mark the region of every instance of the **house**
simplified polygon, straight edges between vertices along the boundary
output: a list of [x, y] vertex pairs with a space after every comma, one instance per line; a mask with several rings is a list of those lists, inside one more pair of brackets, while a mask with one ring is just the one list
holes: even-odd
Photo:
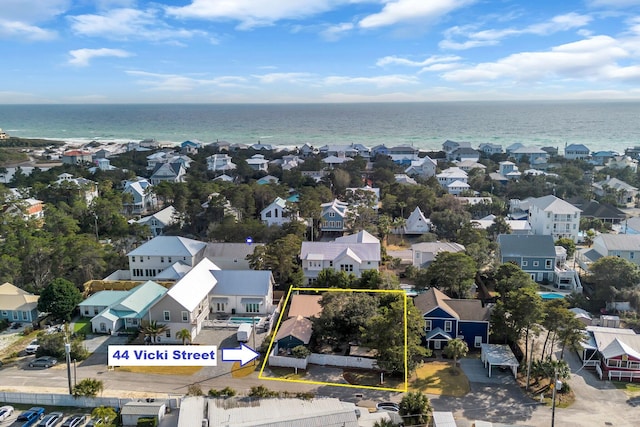
[[442, 150], [447, 154], [447, 160], [455, 160], [455, 157], [451, 154], [456, 150], [463, 148], [471, 148], [471, 144], [468, 142], [458, 142], [450, 140], [446, 140], [442, 145]]
[[183, 153], [188, 154], [197, 154], [198, 152], [203, 146], [202, 142], [195, 140], [197, 141], [186, 140], [188, 141], [185, 141], [180, 144], [181, 150], [179, 150]]
[[155, 237], [162, 235], [166, 227], [180, 222], [176, 209], [172, 206], [169, 206], [149, 216], [146, 216], [136, 221], [138, 224], [149, 227], [152, 236]]
[[415, 268], [428, 268], [439, 253], [444, 252], [453, 252], [451, 253], [463, 252], [466, 248], [462, 245], [457, 243], [443, 242], [426, 242], [422, 243], [418, 243], [411, 245], [412, 259], [413, 259], [412, 263]]
[[274, 309], [273, 302], [273, 290], [275, 283], [271, 271], [247, 270], [215, 270], [210, 272], [217, 281], [215, 286], [210, 292], [210, 312], [213, 313], [266, 315], [272, 313]]
[[63, 153], [62, 158], [62, 163], [65, 164], [78, 165], [86, 163], [92, 163], [92, 156], [91, 152], [82, 150], [70, 150]]
[[627, 215], [625, 212], [614, 206], [607, 203], [601, 203], [595, 200], [576, 199], [578, 198], [569, 200], [570, 203], [581, 210], [581, 218], [596, 219], [606, 223], [615, 224], [619, 224], [626, 219]]
[[62, 188], [69, 189], [75, 189], [80, 196], [84, 199], [88, 206], [94, 199], [98, 197], [98, 183], [84, 178], [76, 178], [72, 175], [67, 173], [59, 174], [56, 184]]
[[298, 220], [298, 216], [297, 212], [292, 212], [285, 199], [276, 196], [276, 199], [261, 211], [260, 215], [262, 222], [269, 226], [273, 225], [282, 226], [283, 224]]
[[322, 295], [292, 294], [290, 298], [290, 301], [288, 313], [288, 318], [294, 318], [300, 316], [310, 319], [319, 316], [322, 311], [322, 307], [320, 303], [322, 299]]
[[477, 162], [476, 160], [466, 159], [467, 160], [462, 160], [457, 162], [456, 165], [458, 167], [467, 173], [474, 169], [479, 169], [484, 172], [486, 170], [486, 166], [481, 163]]
[[498, 144], [486, 143], [481, 143], [479, 146], [479, 151], [480, 151], [485, 155], [489, 157], [495, 154], [502, 154], [503, 150], [502, 145]]
[[267, 172], [268, 168], [269, 161], [265, 159], [264, 155], [260, 154], [255, 154], [250, 158], [246, 160], [247, 163], [250, 168], [256, 171], [262, 171]]
[[317, 277], [319, 272], [325, 268], [337, 271], [344, 271], [348, 274], [352, 274], [359, 279], [363, 270], [378, 270], [381, 260], [380, 241], [365, 231], [353, 235], [345, 236], [332, 242], [302, 242], [300, 254], [304, 275], [307, 283], [312, 284]]
[[381, 145], [374, 146], [371, 150], [372, 156], [382, 155], [383, 156], [388, 156], [389, 150], [384, 144], [379, 144]]
[[459, 195], [465, 192], [470, 190], [470, 185], [465, 182], [461, 180], [456, 180], [456, 181], [449, 183], [446, 187], [447, 192], [452, 195]]
[[626, 156], [615, 156], [609, 159], [605, 164], [606, 167], [613, 169], [624, 169], [628, 167], [633, 173], [637, 173], [638, 164], [638, 160], [637, 160], [625, 155]]
[[528, 147], [522, 146], [509, 152], [509, 157], [514, 159], [518, 162], [524, 162], [532, 164], [537, 164], [546, 163], [549, 158], [549, 154], [545, 151], [538, 147]]
[[203, 321], [208, 317], [210, 310], [210, 294], [218, 282], [212, 273], [220, 269], [207, 258], [203, 259], [178, 281], [158, 300], [149, 309], [147, 319], [167, 326], [165, 336], [161, 338], [161, 342], [181, 342], [175, 335], [179, 330], [186, 329], [190, 331], [192, 340], [196, 338], [202, 328]]
[[542, 235], [549, 235], [553, 236], [553, 241], [563, 238], [569, 238], [577, 243], [580, 220], [580, 209], [561, 199], [553, 195], [549, 195], [541, 197], [530, 199], [528, 216], [531, 229], [533, 234]]
[[202, 242], [182, 237], [174, 236], [158, 236], [136, 248], [127, 254], [129, 263], [130, 280], [147, 280], [155, 278], [155, 276], [170, 266], [175, 262], [181, 262], [189, 266], [193, 267], [203, 259], [207, 244]]
[[[505, 218], [505, 222], [511, 230], [511, 234], [531, 234], [531, 228], [527, 220], [514, 220]], [[495, 223], [496, 215], [489, 215], [480, 219], [473, 219], [472, 223], [477, 225], [478, 228], [486, 230]]]
[[269, 163], [274, 165], [279, 166], [284, 170], [290, 170], [299, 166], [305, 163], [303, 159], [296, 155], [284, 155], [282, 158], [273, 160]]
[[258, 143], [250, 145], [249, 148], [256, 151], [272, 151], [275, 149], [273, 145], [269, 144], [264, 144], [259, 141]]
[[6, 282], [0, 286], [0, 318], [10, 322], [17, 322], [34, 323], [38, 318], [38, 312], [37, 307], [39, 296], [32, 294], [9, 283]]
[[625, 206], [634, 203], [638, 195], [638, 188], [618, 179], [608, 176], [605, 180], [594, 183], [592, 185], [595, 194], [601, 197], [612, 195], [614, 199], [619, 205], [623, 205]]
[[123, 206], [131, 211], [132, 214], [139, 214], [146, 211], [157, 203], [155, 195], [151, 189], [152, 186], [150, 182], [144, 178], [137, 177], [135, 180], [125, 181], [123, 187], [123, 193], [131, 195], [132, 199], [131, 201], [123, 202]]
[[394, 163], [402, 165], [410, 165], [412, 161], [419, 159], [419, 149], [409, 145], [400, 145], [389, 148], [387, 154], [391, 158]]
[[579, 354], [585, 367], [594, 367], [600, 379], [635, 382], [640, 381], [640, 336], [631, 329], [616, 328], [597, 326], [586, 326], [585, 340], [581, 344], [581, 350]]
[[438, 350], [444, 348], [451, 339], [460, 338], [464, 340], [470, 349], [479, 349], [482, 344], [488, 343], [489, 331], [490, 309], [483, 306], [481, 301], [476, 299], [452, 299], [436, 288], [431, 288], [414, 298], [414, 304], [421, 314], [425, 322], [425, 330], [426, 334], [424, 341], [427, 348]]
[[352, 145], [326, 145], [319, 148], [319, 153], [327, 157], [331, 156], [344, 157], [348, 157], [353, 158], [359, 154], [358, 150]]
[[480, 152], [477, 150], [470, 147], [459, 147], [455, 149], [455, 150], [448, 154], [448, 158], [453, 161], [468, 161], [477, 162], [480, 157]]
[[505, 151], [508, 157], [513, 151], [523, 147], [525, 146], [521, 143], [517, 142], [506, 147]]
[[587, 268], [590, 263], [596, 261], [602, 257], [613, 256], [625, 259], [637, 265], [640, 265], [640, 234], [600, 234], [594, 237], [592, 247], [577, 250], [576, 257], [582, 268]]
[[377, 211], [379, 206], [380, 200], [380, 188], [375, 188], [368, 185], [360, 188], [346, 188], [346, 197], [350, 204], [350, 206], [355, 207], [363, 205], [371, 208]]
[[164, 163], [156, 165], [156, 166], [150, 178], [151, 185], [156, 185], [161, 182], [165, 182], [176, 183], [185, 182], [186, 178], [186, 169], [182, 163]]
[[468, 183], [468, 176], [466, 172], [461, 169], [457, 167], [451, 167], [447, 169], [436, 175], [436, 177], [441, 186], [446, 189], [451, 184], [457, 181], [464, 183]]
[[556, 257], [556, 251], [553, 238], [549, 235], [532, 235], [510, 234], [502, 234], [497, 237], [498, 251], [498, 260], [500, 264], [510, 263], [514, 263], [531, 276], [532, 280], [539, 282], [543, 282], [554, 283], [554, 269]]
[[324, 232], [342, 232], [347, 229], [346, 222], [349, 209], [348, 204], [335, 198], [332, 202], [321, 204], [321, 211], [320, 230]]
[[234, 182], [234, 178], [226, 174], [223, 174], [213, 179], [213, 181], [229, 182], [230, 183]]
[[521, 175], [515, 163], [508, 161], [501, 161], [499, 165], [498, 173], [508, 179], [519, 179]]
[[591, 158], [590, 163], [591, 163], [597, 166], [601, 166], [605, 165], [608, 161], [616, 156], [619, 156], [619, 153], [614, 151], [608, 150], [598, 151], [591, 154]]
[[430, 232], [431, 223], [429, 219], [425, 217], [425, 216], [418, 206], [416, 207], [409, 216], [406, 221], [404, 228], [404, 234], [411, 235], [419, 235], [424, 234]]
[[410, 185], [417, 185], [417, 181], [406, 174], [396, 174], [394, 175], [395, 181], [396, 183]]
[[337, 156], [331, 155], [321, 160], [325, 164], [326, 164], [328, 168], [332, 169], [336, 166], [342, 165], [343, 163], [354, 160], [352, 158], [344, 156]]
[[25, 221], [30, 220], [39, 220], [43, 219], [45, 214], [44, 209], [44, 202], [40, 200], [32, 198], [25, 198], [23, 199], [16, 200], [5, 207], [5, 213], [10, 215], [21, 216]]
[[9, 134], [6, 133], [6, 132], [1, 129], [0, 130], [0, 140], [5, 140], [10, 138]]
[[224, 243], [208, 242], [205, 251], [205, 257], [212, 261], [223, 270], [249, 270], [250, 268], [247, 256], [253, 254], [256, 247], [263, 246], [263, 244], [251, 243], [253, 244], [241, 243]]
[[155, 418], [158, 424], [163, 419], [167, 411], [167, 403], [161, 400], [155, 401], [142, 401], [138, 400], [125, 403], [120, 412], [123, 427], [134, 427], [138, 425], [138, 420], [141, 418]]
[[565, 146], [564, 155], [565, 158], [571, 160], [588, 160], [590, 156], [590, 149], [583, 144], [569, 144], [571, 145]]
[[412, 160], [409, 166], [405, 170], [405, 174], [413, 176], [413, 175], [426, 178], [431, 177], [436, 175], [437, 162], [428, 156], [424, 156], [426, 157], [415, 160]]
[[94, 160], [95, 167], [89, 169], [90, 172], [96, 174], [94, 173], [98, 170], [105, 171], [115, 170], [117, 168], [110, 164], [110, 160], [106, 158], [98, 158]]
[[281, 323], [276, 334], [275, 339], [279, 350], [289, 350], [301, 345], [305, 346], [309, 344], [313, 331], [313, 324], [311, 320], [300, 315], [289, 318]]
[[[142, 320], [146, 318], [149, 308], [167, 292], [166, 288], [152, 281], [148, 281], [128, 291], [101, 291], [91, 296], [78, 305], [81, 315], [85, 317], [91, 316], [91, 328], [94, 333], [104, 333], [113, 334], [122, 329], [139, 329]], [[104, 308], [94, 315], [95, 311], [103, 307]]]
[[317, 154], [319, 151], [309, 144], [305, 143], [299, 150], [300, 154], [304, 157], [308, 157]]
[[232, 157], [225, 153], [223, 154], [215, 154], [210, 156], [206, 158], [207, 164], [207, 170], [216, 172], [219, 171], [227, 171], [234, 170], [238, 167], [232, 162]]

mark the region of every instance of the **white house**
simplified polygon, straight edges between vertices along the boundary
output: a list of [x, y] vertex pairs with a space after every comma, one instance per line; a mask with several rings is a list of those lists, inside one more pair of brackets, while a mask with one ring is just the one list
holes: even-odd
[[416, 160], [412, 160], [410, 165], [405, 170], [406, 175], [415, 175], [427, 178], [431, 177], [436, 175], [437, 162], [428, 156], [424, 156], [426, 157]]
[[165, 228], [179, 222], [176, 209], [172, 206], [168, 206], [160, 211], [148, 216], [140, 218], [137, 222], [138, 224], [146, 226], [150, 228], [151, 234], [154, 238], [163, 234]]
[[79, 193], [83, 198], [88, 205], [96, 198], [98, 197], [98, 183], [84, 178], [76, 178], [72, 175], [67, 173], [62, 174], [58, 175], [58, 180], [55, 182], [59, 185], [69, 185], [77, 187]]
[[605, 180], [592, 184], [595, 194], [601, 197], [612, 194], [619, 205], [626, 205], [634, 202], [638, 194], [638, 188], [618, 179], [608, 176]]
[[129, 181], [125, 181], [123, 192], [131, 195], [133, 199], [131, 202], [122, 203], [124, 206], [130, 208], [132, 213], [137, 214], [144, 212], [156, 203], [156, 199], [155, 195], [151, 189], [152, 186], [150, 182], [144, 178], [139, 178], [139, 177], [134, 180]]
[[127, 254], [129, 262], [129, 270], [131, 280], [147, 280], [155, 278], [157, 274], [168, 268], [177, 261], [192, 267], [199, 263], [203, 259], [207, 244], [199, 241], [177, 236], [158, 236], [135, 249]]
[[567, 202], [553, 195], [548, 195], [543, 197], [531, 199], [529, 203], [529, 222], [533, 234], [540, 235], [552, 235], [554, 242], [560, 238], [569, 238], [576, 242], [578, 237], [581, 210]]
[[583, 144], [571, 144], [565, 147], [564, 158], [572, 160], [588, 160], [590, 156], [590, 149]]
[[224, 153], [225, 154], [215, 154], [210, 156], [206, 158], [207, 162], [207, 170], [212, 171], [228, 171], [236, 169], [237, 166], [232, 162], [232, 158], [228, 154]]
[[531, 164], [538, 163], [546, 163], [550, 155], [545, 151], [538, 147], [528, 147], [522, 146], [509, 152], [509, 157], [513, 158], [519, 162], [526, 162]]
[[308, 284], [313, 283], [321, 270], [328, 268], [338, 271], [342, 271], [360, 277], [363, 270], [378, 270], [381, 259], [379, 240], [364, 231], [357, 234], [337, 239], [333, 242], [302, 242], [300, 254], [304, 275]]
[[278, 197], [260, 212], [262, 222], [269, 226], [276, 225], [280, 226], [293, 220], [297, 220], [298, 218], [297, 212], [291, 212], [285, 199]]
[[454, 195], [459, 195], [466, 191], [470, 190], [470, 186], [467, 183], [460, 180], [457, 180], [447, 185], [446, 188], [448, 193]]
[[429, 219], [425, 217], [425, 216], [418, 206], [410, 215], [406, 221], [405, 229], [404, 230], [404, 234], [411, 235], [424, 234], [429, 232], [431, 227], [431, 223]]
[[157, 301], [150, 308], [147, 316], [148, 320], [163, 324], [168, 328], [161, 340], [163, 342], [181, 342], [176, 336], [177, 332], [183, 329], [190, 330], [192, 340], [196, 338], [202, 328], [203, 321], [208, 317], [210, 310], [210, 294], [218, 282], [213, 273], [220, 268], [209, 260], [204, 258], [176, 283]]
[[623, 169], [628, 167], [633, 173], [637, 172], [638, 165], [638, 161], [628, 156], [624, 155], [622, 156], [618, 155], [611, 158], [606, 162], [605, 166], [609, 168], [616, 169]]
[[459, 181], [464, 183], [468, 183], [468, 176], [466, 172], [461, 169], [457, 167], [451, 167], [447, 169], [436, 175], [436, 177], [441, 186], [446, 189], [450, 184]]
[[246, 160], [247, 163], [250, 168], [256, 171], [262, 171], [267, 172], [268, 168], [269, 161], [265, 159], [264, 155], [260, 154], [255, 154], [250, 158]]
[[445, 252], [449, 252], [453, 253], [462, 252], [466, 249], [463, 245], [457, 243], [441, 242], [425, 242], [411, 245], [411, 249], [413, 256], [413, 266], [417, 268], [427, 268], [433, 261], [436, 257], [438, 253]]
[[250, 270], [217, 270], [211, 272], [218, 282], [210, 293], [210, 313], [241, 314], [259, 314], [264, 315], [272, 313], [274, 309], [273, 302], [273, 289], [275, 285], [272, 273], [268, 271]]
[[515, 163], [508, 161], [501, 161], [499, 165], [498, 173], [508, 179], [518, 179], [521, 177], [521, 173], [518, 169], [518, 167]]

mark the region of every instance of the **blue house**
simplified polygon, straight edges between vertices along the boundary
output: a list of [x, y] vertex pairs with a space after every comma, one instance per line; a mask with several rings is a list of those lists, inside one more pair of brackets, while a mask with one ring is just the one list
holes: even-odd
[[320, 230], [324, 232], [343, 232], [347, 228], [345, 224], [348, 211], [348, 204], [337, 199], [336, 199], [331, 202], [320, 205], [322, 209], [321, 213]]
[[299, 315], [297, 317], [288, 319], [283, 322], [278, 329], [275, 339], [279, 349], [291, 349], [301, 345], [305, 346], [309, 344], [313, 330], [312, 321]]
[[415, 307], [420, 311], [425, 322], [425, 330], [426, 334], [424, 341], [427, 348], [438, 350], [444, 348], [451, 339], [460, 338], [464, 340], [470, 349], [479, 348], [484, 343], [488, 343], [489, 329], [490, 309], [483, 306], [481, 300], [471, 299], [452, 299], [436, 288], [432, 288], [419, 295], [414, 300]]
[[32, 294], [9, 283], [5, 283], [0, 286], [0, 320], [5, 320], [9, 322], [23, 322], [28, 323], [35, 322], [38, 318], [38, 312], [37, 307], [39, 296]]
[[497, 237], [499, 260], [502, 264], [510, 262], [516, 264], [524, 271], [528, 273], [534, 281], [539, 282], [547, 281], [553, 284], [555, 277], [555, 269], [556, 251], [554, 241], [552, 235], [533, 235], [511, 234], [502, 234]]

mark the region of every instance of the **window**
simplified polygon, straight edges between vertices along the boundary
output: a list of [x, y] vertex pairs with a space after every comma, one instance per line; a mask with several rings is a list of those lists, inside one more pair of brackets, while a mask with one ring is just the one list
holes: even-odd
[[171, 331], [172, 330], [168, 329], [166, 331], [166, 337], [169, 338], [171, 337]]
[[528, 266], [528, 261], [522, 261], [522, 267], [524, 267]]
[[333, 267], [333, 261], [329, 261], [329, 266], [332, 267]]
[[435, 342], [434, 340], [434, 349], [436, 350], [440, 350], [441, 348], [441, 342], [440, 340], [436, 340]]
[[539, 261], [533, 261], [533, 265], [534, 267], [538, 267], [539, 265]]
[[272, 217], [271, 212], [272, 211], [268, 211], [265, 215], [265, 217], [270, 218]]
[[335, 218], [335, 212], [329, 212], [329, 215], [328, 216], [333, 218], [334, 216]]
[[259, 311], [259, 304], [246, 304], [245, 307], [245, 311], [248, 313], [258, 313]]
[[94, 307], [94, 315], [97, 315], [99, 313], [99, 309], [98, 307]]
[[168, 263], [171, 263], [172, 261], [172, 259], [169, 255], [168, 259]]
[[353, 265], [347, 264], [341, 264], [340, 266], [340, 270], [347, 272], [353, 272]]
[[480, 348], [483, 340], [482, 341], [482, 336], [475, 336], [474, 341], [474, 347], [476, 348]]
[[216, 303], [216, 311], [219, 312], [224, 312], [226, 304], [224, 303]]
[[545, 268], [550, 269], [552, 266], [552, 260], [549, 259], [545, 261]]
[[187, 311], [183, 311], [181, 312], [182, 316], [182, 321], [184, 322], [188, 322], [189, 318], [189, 313]]
[[430, 320], [425, 320], [425, 331], [431, 331], [432, 327], [432, 321]]
[[[84, 309], [84, 314], [85, 316], [89, 316], [89, 310], [86, 306]], [[3, 311], [3, 316], [5, 315]]]
[[22, 311], [22, 319], [24, 320], [28, 320], [28, 312], [26, 311]]
[[635, 254], [633, 251], [629, 253], [629, 257], [630, 259], [634, 259]]
[[138, 324], [138, 319], [135, 319], [135, 318], [131, 320], [132, 325], [137, 326]]
[[2, 312], [2, 316], [4, 317], [8, 317], [8, 312], [4, 310]]
[[161, 256], [160, 258], [160, 262], [163, 263], [164, 263], [164, 256]]
[[132, 256], [132, 260], [131, 258], [132, 263], [135, 263], [136, 261], [135, 256]]
[[144, 261], [143, 257], [141, 255], [140, 259], [140, 263], [143, 263]]
[[167, 310], [163, 311], [163, 315], [164, 321], [169, 321], [171, 320], [170, 311], [165, 311]]
[[444, 326], [445, 333], [446, 332], [451, 332], [452, 330], [452, 321], [445, 321]]
[[18, 320], [18, 312], [14, 311], [12, 313], [13, 320]]

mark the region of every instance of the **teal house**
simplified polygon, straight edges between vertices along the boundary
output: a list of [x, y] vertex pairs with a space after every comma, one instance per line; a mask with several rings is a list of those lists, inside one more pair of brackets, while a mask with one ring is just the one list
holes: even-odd
[[312, 321], [300, 315], [296, 316], [298, 317], [288, 319], [282, 323], [278, 329], [275, 339], [279, 350], [286, 350], [294, 348], [301, 345], [308, 346], [312, 333]]

